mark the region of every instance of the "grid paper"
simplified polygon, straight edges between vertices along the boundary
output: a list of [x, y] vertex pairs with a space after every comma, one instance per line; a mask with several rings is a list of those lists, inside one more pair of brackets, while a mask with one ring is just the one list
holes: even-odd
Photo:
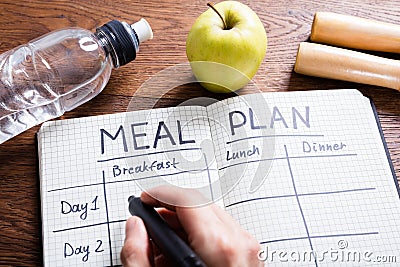
[[357, 90], [331, 90], [327, 91], [268, 93], [261, 95], [248, 95], [219, 102], [208, 108], [209, 116], [213, 118], [210, 125], [215, 145], [216, 157], [226, 210], [247, 230], [257, 238], [262, 245], [263, 251], [262, 258], [268, 266], [287, 266], [374, 266], [386, 262], [389, 266], [400, 262], [400, 233], [398, 223], [400, 219], [400, 209], [399, 195], [369, 99], [363, 96]]
[[[121, 265], [119, 257], [125, 235], [125, 221], [130, 215], [128, 211], [128, 196], [138, 195], [147, 188], [168, 183], [179, 186], [198, 189], [212, 200], [220, 187], [206, 111], [204, 107], [182, 107], [133, 112], [44, 123], [38, 134], [40, 166], [44, 262], [45, 266], [116, 266]], [[211, 190], [212, 185], [218, 189]]]
[[[390, 265], [400, 261], [400, 233], [396, 224], [400, 219], [398, 193], [369, 100], [355, 90], [331, 90], [325, 91], [270, 93], [231, 98], [206, 107], [185, 107], [150, 110], [44, 123], [38, 135], [41, 184], [44, 260], [46, 266], [120, 266], [119, 254], [123, 244], [125, 219], [129, 216], [127, 198], [157, 184], [170, 183], [181, 186], [196, 188], [221, 205], [262, 244], [267, 265], [322, 266], [334, 266], [338, 264], [350, 266], [373, 266], [384, 260]], [[153, 162], [167, 164], [177, 162], [176, 166], [153, 171], [143, 171]], [[159, 129], [163, 138], [154, 140]], [[101, 146], [101, 128], [104, 142]]]

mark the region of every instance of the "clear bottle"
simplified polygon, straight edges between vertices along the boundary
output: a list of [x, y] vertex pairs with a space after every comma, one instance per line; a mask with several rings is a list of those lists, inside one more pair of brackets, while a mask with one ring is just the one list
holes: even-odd
[[93, 98], [102, 91], [109, 79], [112, 69], [126, 64], [135, 59], [140, 43], [153, 37], [151, 28], [146, 20], [142, 19], [132, 25], [114, 20], [98, 28], [95, 33], [82, 28], [67, 28], [52, 32], [0, 55], [0, 144], [26, 130], [47, 120], [58, 117]]

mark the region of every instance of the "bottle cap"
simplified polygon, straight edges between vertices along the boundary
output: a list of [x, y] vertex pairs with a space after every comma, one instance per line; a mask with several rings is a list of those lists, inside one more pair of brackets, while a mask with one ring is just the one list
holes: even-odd
[[134, 30], [138, 37], [139, 41], [139, 43], [141, 43], [145, 41], [153, 38], [153, 33], [151, 28], [148, 22], [143, 18], [137, 22], [131, 25], [131, 28]]
[[115, 20], [111, 21], [96, 29], [96, 35], [102, 43], [107, 53], [109, 53], [112, 59], [114, 67], [118, 67], [127, 64], [136, 58], [136, 54], [139, 49], [139, 44], [142, 42], [152, 38], [153, 34], [150, 26], [145, 19], [141, 19], [141, 20], [131, 25]]

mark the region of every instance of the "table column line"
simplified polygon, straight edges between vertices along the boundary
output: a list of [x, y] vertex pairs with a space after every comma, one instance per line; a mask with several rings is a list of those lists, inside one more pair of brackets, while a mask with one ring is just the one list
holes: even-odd
[[105, 205], [106, 215], [106, 221], [108, 233], [109, 252], [110, 254], [110, 266], [113, 266], [112, 248], [111, 241], [110, 224], [109, 217], [108, 206], [106, 190], [105, 173], [104, 169], [102, 172], [103, 178], [103, 188]]
[[205, 153], [203, 153], [204, 161], [205, 161], [206, 169], [207, 172], [209, 185], [210, 191], [211, 200], [214, 201], [214, 195], [212, 185], [210, 170], [208, 163], [208, 161]]
[[[298, 205], [303, 221], [307, 235], [307, 239], [308, 239], [311, 250], [311, 251], [315, 252], [314, 251], [309, 231], [307, 224], [302, 207], [300, 201], [295, 182], [293, 172], [291, 166], [289, 157], [286, 145], [284, 145], [284, 148], [287, 162], [294, 190], [295, 195]], [[314, 258], [315, 262], [315, 266], [318, 266], [316, 259], [317, 258]]]

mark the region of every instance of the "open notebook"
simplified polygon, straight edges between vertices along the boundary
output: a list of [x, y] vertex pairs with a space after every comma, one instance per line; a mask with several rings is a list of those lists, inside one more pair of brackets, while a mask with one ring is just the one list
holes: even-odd
[[298, 266], [319, 266], [341, 264], [365, 266], [379, 262], [400, 261], [400, 205], [398, 187], [375, 112], [369, 100], [356, 90], [326, 90], [302, 92], [264, 93], [231, 98], [205, 107], [193, 106], [149, 110], [49, 122], [44, 123], [37, 135], [40, 172], [44, 262], [46, 266], [120, 266], [119, 254], [123, 243], [125, 221], [129, 215], [127, 198], [133, 194], [138, 196], [143, 189], [160, 184], [170, 183], [178, 186], [196, 188], [220, 205], [246, 229], [258, 239], [264, 249], [259, 256], [269, 265], [292, 264]]

